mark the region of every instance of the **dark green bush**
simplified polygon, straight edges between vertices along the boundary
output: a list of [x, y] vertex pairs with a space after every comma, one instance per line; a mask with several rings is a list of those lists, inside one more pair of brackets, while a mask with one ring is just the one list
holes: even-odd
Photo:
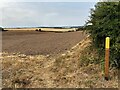
[[5, 30], [1, 27], [0, 26], [0, 31], [4, 31]]
[[[99, 2], [95, 5], [95, 9], [91, 9], [91, 13], [90, 20], [86, 23], [86, 27], [90, 27], [88, 28], [87, 28], [91, 34], [91, 36], [93, 39], [94, 46], [98, 49], [99, 55], [100, 53], [101, 58], [103, 58], [105, 54], [104, 55], [105, 47], [105, 38], [109, 36], [110, 38], [110, 64], [111, 66], [120, 67], [120, 2]], [[89, 25], [91, 26], [88, 26]]]

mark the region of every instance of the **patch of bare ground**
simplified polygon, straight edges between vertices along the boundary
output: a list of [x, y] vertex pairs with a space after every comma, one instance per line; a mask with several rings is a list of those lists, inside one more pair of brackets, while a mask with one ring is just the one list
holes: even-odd
[[12, 53], [16, 53], [20, 52], [21, 54], [30, 55], [48, 55], [48, 54], [52, 56], [57, 55], [55, 54], [60, 54], [68, 50], [72, 47], [77, 43], [84, 39], [86, 36], [86, 35], [83, 31], [71, 32], [62, 33], [50, 32], [45, 32], [29, 31], [8, 31], [6, 32], [2, 32], [2, 50], [3, 52]]
[[103, 75], [101, 70], [101, 66], [99, 64], [89, 63], [89, 64], [85, 66], [83, 61], [81, 57], [84, 54], [93, 56], [97, 54], [93, 53], [86, 54], [84, 50], [91, 45], [91, 41], [88, 36], [87, 38], [82, 41], [65, 53], [60, 55], [55, 58], [47, 56], [41, 55], [30, 56], [30, 55], [15, 54], [11, 54], [3, 53], [1, 59], [2, 57], [2, 69], [3, 87], [12, 87], [16, 88], [20, 87], [25, 88], [27, 87], [32, 88], [71, 88], [118, 88], [118, 81], [117, 74], [117, 70], [113, 69], [110, 70], [110, 80], [108, 81], [104, 80]]

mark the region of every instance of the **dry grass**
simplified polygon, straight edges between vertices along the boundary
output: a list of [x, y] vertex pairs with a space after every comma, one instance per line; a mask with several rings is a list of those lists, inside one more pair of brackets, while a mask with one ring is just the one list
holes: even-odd
[[100, 65], [98, 64], [88, 64], [85, 68], [84, 66], [80, 66], [81, 58], [81, 56], [86, 47], [87, 47], [90, 45], [91, 41], [89, 38], [87, 38], [75, 46], [65, 53], [55, 58], [39, 55], [34, 56], [30, 56], [15, 54], [9, 55], [11, 54], [3, 53], [3, 63], [2, 61], [3, 67], [3, 87], [15, 87], [15, 88], [19, 87], [40, 88], [52, 88], [56, 87], [69, 88], [74, 88], [78, 87], [83, 88], [118, 88], [118, 85], [117, 70], [110, 70], [110, 79], [109, 81], [105, 81], [102, 74]]

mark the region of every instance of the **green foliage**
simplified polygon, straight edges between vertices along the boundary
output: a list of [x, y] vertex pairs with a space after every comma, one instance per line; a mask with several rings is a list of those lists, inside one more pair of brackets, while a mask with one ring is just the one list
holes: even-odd
[[[99, 2], [95, 5], [95, 9], [92, 9], [91, 12], [90, 20], [86, 23], [87, 27], [90, 27], [88, 28], [87, 28], [91, 34], [91, 36], [93, 39], [94, 46], [97, 48], [99, 53], [102, 59], [104, 57], [105, 45], [105, 39], [108, 35], [110, 38], [110, 60], [111, 66], [119, 67], [120, 65], [120, 29], [119, 31], [120, 27], [120, 19], [119, 21], [120, 15], [120, 2]], [[88, 26], [88, 23], [90, 23], [92, 24]]]
[[0, 26], [0, 31], [4, 31], [5, 30], [1, 27]]

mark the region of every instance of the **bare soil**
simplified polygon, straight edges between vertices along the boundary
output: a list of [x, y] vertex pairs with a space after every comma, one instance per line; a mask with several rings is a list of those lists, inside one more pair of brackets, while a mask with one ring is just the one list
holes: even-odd
[[[86, 61], [93, 61], [95, 62], [97, 59], [92, 58], [96, 56], [96, 51], [94, 50], [89, 49], [90, 46], [92, 41], [88, 35], [86, 38], [86, 34], [82, 32], [70, 32], [62, 33], [46, 32], [24, 31], [7, 31], [2, 33], [3, 35], [3, 52], [1, 55], [0, 59], [0, 63], [2, 63], [2, 87], [5, 88], [118, 88], [118, 71], [114, 68], [109, 71], [110, 78], [107, 82], [104, 78], [104, 74], [102, 71], [101, 65], [100, 64], [90, 63], [88, 62], [88, 65], [83, 65], [87, 63]], [[48, 57], [47, 54], [55, 55], [56, 56], [54, 57]], [[62, 53], [57, 56], [56, 55], [58, 53]], [[17, 53], [12, 54], [12, 52], [17, 52]], [[18, 52], [20, 52], [24, 54], [19, 54]], [[9, 53], [4, 53], [6, 52], [11, 52]], [[23, 55], [25, 54], [29, 54], [27, 55]], [[86, 57], [81, 57], [84, 56]]]
[[2, 52], [15, 53], [19, 53], [27, 55], [49, 55], [47, 54], [51, 55], [55, 55], [58, 54], [63, 53], [63, 52], [68, 50], [79, 42], [84, 38], [85, 38], [86, 34], [80, 31], [76, 32], [57, 33], [53, 32], [45, 32], [29, 31], [5, 31], [7, 32], [2, 32]]
[[85, 38], [79, 43], [73, 47], [68, 51], [62, 54], [55, 58], [53, 57], [47, 57], [43, 55], [33, 55], [13, 54], [3, 53], [1, 59], [2, 57], [2, 84], [3, 88], [47, 88], [91, 88], [89, 89], [98, 88], [109, 88], [118, 88], [118, 73], [116, 69], [110, 69], [109, 76], [110, 74], [110, 78], [107, 82], [104, 78], [104, 74], [102, 72], [101, 65], [99, 64], [94, 64], [94, 63], [84, 66], [80, 64], [86, 64], [81, 61], [86, 60], [80, 57], [84, 54], [84, 56], [85, 54], [87, 58], [89, 56], [86, 54], [90, 54], [92, 56], [88, 58], [94, 57], [94, 52], [91, 50], [88, 51], [87, 49], [91, 44], [91, 39], [87, 38]]

